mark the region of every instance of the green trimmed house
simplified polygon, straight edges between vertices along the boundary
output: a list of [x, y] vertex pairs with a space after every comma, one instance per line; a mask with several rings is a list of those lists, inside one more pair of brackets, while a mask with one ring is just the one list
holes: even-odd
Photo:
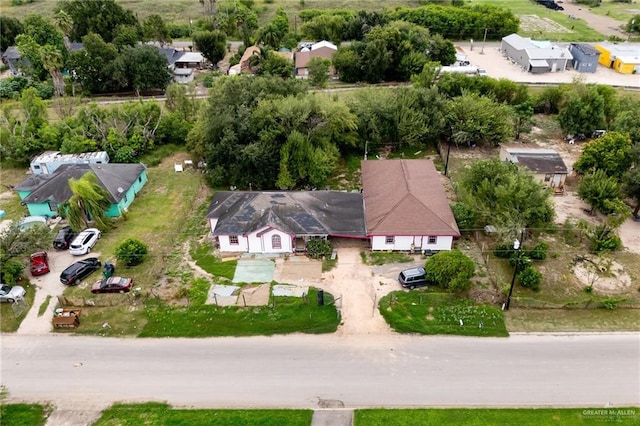
[[68, 164], [61, 166], [52, 174], [34, 174], [30, 176], [14, 188], [18, 193], [22, 201], [22, 204], [26, 206], [31, 216], [43, 216], [50, 217], [57, 216], [59, 207], [73, 195], [68, 183], [69, 179], [79, 179], [87, 173], [92, 172], [96, 174], [98, 182], [109, 194], [111, 205], [105, 215], [109, 217], [117, 217], [127, 210], [148, 179], [145, 165], [139, 164], [110, 164]]

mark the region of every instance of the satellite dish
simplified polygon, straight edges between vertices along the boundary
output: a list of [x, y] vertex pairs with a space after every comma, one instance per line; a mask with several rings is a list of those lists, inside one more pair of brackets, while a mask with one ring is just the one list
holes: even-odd
[[119, 194], [120, 192], [120, 194], [124, 192], [124, 189], [122, 187], [118, 187], [117, 190]]

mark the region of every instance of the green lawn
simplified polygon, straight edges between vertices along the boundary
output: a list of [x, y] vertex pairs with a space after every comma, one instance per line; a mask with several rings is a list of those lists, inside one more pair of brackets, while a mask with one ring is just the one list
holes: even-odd
[[51, 410], [50, 407], [37, 404], [0, 404], [0, 425], [5, 426], [40, 426], [44, 425]]
[[208, 244], [200, 244], [191, 250], [191, 256], [198, 266], [207, 272], [213, 275], [227, 278], [230, 280], [233, 278], [237, 264], [237, 260], [222, 261], [212, 254], [213, 252], [213, 247]]
[[406, 425], [419, 426], [435, 425], [470, 426], [500, 425], [505, 426], [527, 426], [556, 425], [560, 426], [591, 425], [610, 423], [637, 424], [640, 419], [640, 409], [636, 407], [617, 407], [605, 409], [603, 408], [537, 409], [394, 409], [389, 410], [381, 409], [355, 410], [354, 426], [372, 426], [376, 425], [395, 426], [402, 426]]
[[26, 307], [21, 304], [13, 305], [9, 303], [0, 303], [0, 332], [15, 332], [19, 327], [22, 321], [26, 316], [30, 308], [33, 304], [35, 296], [35, 288], [28, 280], [24, 279], [16, 284], [22, 286], [26, 290], [25, 301]]
[[478, 336], [493, 336], [500, 337], [508, 335], [505, 325], [502, 311], [497, 307], [481, 305], [476, 305], [470, 300], [445, 293], [435, 293], [428, 290], [414, 290], [412, 291], [397, 291], [381, 298], [379, 306], [380, 312], [392, 329], [402, 333], [414, 333], [430, 335], [440, 334]]
[[330, 333], [335, 332], [340, 321], [336, 308], [332, 303], [333, 297], [325, 292], [325, 306], [316, 306], [317, 290], [311, 288], [306, 299], [291, 297], [272, 297], [268, 306], [250, 307], [229, 306], [221, 307], [203, 304], [202, 292], [192, 299], [192, 304], [187, 307], [175, 307], [151, 299], [147, 304], [145, 312], [148, 319], [139, 336], [144, 337], [196, 337], [219, 336], [245, 336], [282, 334], [298, 332], [311, 334]]
[[143, 404], [115, 404], [103, 412], [101, 417], [92, 426], [137, 426], [141, 425], [168, 426], [180, 425], [199, 426], [221, 425], [248, 426], [258, 425], [263, 426], [310, 426], [313, 412], [309, 410], [237, 410], [187, 409], [173, 409], [165, 403], [145, 403]]
[[363, 252], [364, 256], [360, 256], [363, 257], [363, 262], [369, 265], [382, 265], [392, 263], [406, 263], [411, 262], [415, 259], [410, 256], [400, 252]]

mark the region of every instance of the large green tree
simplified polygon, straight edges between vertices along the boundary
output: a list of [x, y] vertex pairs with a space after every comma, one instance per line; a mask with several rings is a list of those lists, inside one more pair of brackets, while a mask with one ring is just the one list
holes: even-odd
[[607, 134], [584, 145], [583, 152], [574, 164], [573, 169], [577, 172], [583, 174], [601, 170], [608, 176], [613, 176], [617, 181], [629, 169], [632, 163], [631, 150], [632, 152], [632, 144], [631, 140], [627, 134], [616, 132], [608, 132]]
[[607, 175], [604, 170], [600, 169], [583, 176], [577, 188], [577, 193], [580, 198], [592, 206], [592, 211], [597, 210], [604, 214], [610, 214], [624, 209], [624, 205], [621, 199], [621, 191], [620, 184], [617, 178]]
[[475, 145], [480, 146], [495, 146], [506, 141], [512, 137], [514, 133], [511, 109], [506, 105], [497, 102], [490, 98], [471, 93], [463, 93], [462, 96], [456, 97], [447, 101], [446, 111], [447, 117], [447, 124], [451, 129], [453, 140], [456, 145], [465, 144], [469, 146]]
[[143, 23], [143, 31], [145, 39], [148, 40], [160, 42], [161, 46], [172, 41], [167, 27], [164, 21], [161, 16], [156, 14], [152, 14], [145, 19]]
[[159, 52], [155, 47], [143, 45], [144, 46], [127, 47], [116, 59], [113, 63], [113, 77], [123, 89], [134, 89], [139, 97], [141, 92], [153, 89], [165, 89], [172, 79], [172, 76], [168, 68], [166, 57]]
[[71, 17], [73, 24], [73, 28], [70, 34], [71, 40], [77, 41], [89, 33], [95, 33], [101, 36], [104, 41], [110, 42], [114, 39], [116, 28], [120, 25], [130, 25], [139, 26], [138, 20], [130, 10], [125, 9], [113, 0], [93, 0], [89, 1], [81, 0], [65, 0], [61, 2], [61, 9]]
[[221, 31], [201, 31], [194, 33], [192, 37], [196, 47], [202, 54], [213, 66], [217, 67], [217, 64], [224, 58], [226, 51], [226, 37]]
[[68, 201], [61, 206], [60, 210], [62, 215], [68, 222], [71, 227], [77, 232], [90, 226], [91, 223], [95, 223], [96, 227], [102, 230], [106, 230], [109, 226], [105, 213], [110, 206], [109, 195], [105, 188], [99, 185], [97, 177], [92, 171], [78, 179], [70, 178], [68, 184], [73, 194]]
[[481, 228], [489, 224], [493, 225], [500, 229], [510, 230], [541, 227], [551, 223], [554, 217], [554, 211], [551, 201], [551, 192], [545, 188], [529, 173], [520, 169], [516, 165], [503, 162], [498, 159], [475, 161], [469, 168], [463, 170], [456, 189], [462, 203], [475, 212], [476, 226]]
[[15, 44], [15, 38], [25, 30], [22, 24], [18, 19], [10, 17], [4, 16], [0, 16], [0, 51], [4, 52], [8, 47]]
[[9, 260], [29, 254], [39, 250], [47, 249], [50, 247], [52, 235], [48, 227], [44, 226], [33, 226], [22, 230], [20, 226], [20, 221], [15, 221], [0, 233], [0, 267], [7, 264]]
[[319, 57], [316, 57], [311, 59], [307, 65], [309, 72], [309, 80], [311, 84], [317, 87], [325, 87], [329, 79], [328, 73], [332, 62], [328, 59]]
[[572, 134], [581, 133], [587, 135], [591, 135], [595, 130], [604, 128], [606, 123], [605, 108], [605, 99], [600, 93], [597, 87], [592, 85], [573, 84], [573, 90], [563, 92], [562, 100], [560, 104], [558, 120], [563, 131], [568, 134]]
[[87, 93], [99, 93], [117, 89], [117, 83], [112, 80], [112, 63], [118, 56], [118, 52], [116, 48], [113, 44], [105, 42], [99, 34], [91, 33], [82, 38], [83, 48], [70, 53], [67, 62], [67, 68], [74, 70], [72, 76], [73, 80], [81, 85], [83, 91]]

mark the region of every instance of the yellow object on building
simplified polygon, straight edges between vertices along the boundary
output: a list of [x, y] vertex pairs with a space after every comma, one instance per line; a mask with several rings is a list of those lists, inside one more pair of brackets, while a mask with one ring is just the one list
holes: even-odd
[[613, 68], [620, 73], [625, 74], [634, 74], [640, 72], [640, 57], [630, 57], [622, 56], [616, 58], [614, 62]]
[[609, 47], [598, 44], [597, 43], [594, 47], [600, 54], [598, 61], [600, 64], [606, 67], [610, 68], [613, 66], [613, 62], [611, 59], [611, 51], [607, 48]]
[[626, 74], [631, 74], [640, 73], [640, 44], [636, 43], [613, 43], [603, 42], [595, 45], [594, 47], [600, 54], [598, 62], [605, 67], [612, 68], [621, 73]]

